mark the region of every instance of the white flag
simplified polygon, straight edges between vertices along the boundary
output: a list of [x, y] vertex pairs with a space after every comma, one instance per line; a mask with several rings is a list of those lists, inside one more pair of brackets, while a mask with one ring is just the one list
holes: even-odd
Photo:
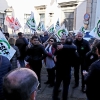
[[31, 16], [30, 17], [27, 21], [26, 24], [32, 31], [36, 31], [36, 22], [34, 17], [34, 13], [32, 12], [31, 11]]
[[96, 25], [93, 29], [89, 34], [90, 35], [98, 39], [100, 39], [100, 21], [99, 19]]
[[60, 24], [59, 19], [58, 19], [55, 25], [55, 31], [56, 31], [60, 28]]
[[41, 31], [45, 31], [45, 26], [43, 22], [41, 21], [40, 21], [38, 26], [37, 29], [37, 30]]
[[54, 33], [54, 24], [52, 24], [47, 30], [48, 33]]
[[64, 23], [60, 28], [55, 34], [56, 34], [60, 39], [62, 35], [66, 35], [67, 37], [68, 33], [68, 30], [66, 29]]
[[82, 26], [79, 31], [83, 33], [85, 33], [85, 28]]
[[12, 48], [5, 37], [1, 31], [0, 32], [0, 55], [6, 56], [9, 60], [12, 58], [16, 51], [14, 51], [16, 50]]

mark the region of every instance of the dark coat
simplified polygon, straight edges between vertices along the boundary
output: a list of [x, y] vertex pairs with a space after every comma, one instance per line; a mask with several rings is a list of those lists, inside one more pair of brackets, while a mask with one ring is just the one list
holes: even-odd
[[84, 70], [87, 70], [88, 71], [90, 65], [98, 59], [98, 55], [97, 54], [92, 52], [93, 51], [89, 51], [86, 55], [85, 60]]
[[81, 41], [75, 40], [74, 43], [77, 47], [77, 51], [79, 55], [80, 59], [84, 59], [87, 52], [91, 51], [90, 50], [89, 42], [83, 39]]
[[86, 90], [86, 94], [89, 100], [100, 100], [100, 59], [96, 61], [89, 67], [89, 69], [88, 73], [89, 74], [85, 75], [85, 80], [87, 88]]
[[42, 67], [42, 61], [45, 57], [46, 59], [47, 53], [48, 52], [46, 52], [44, 47], [41, 45], [34, 45], [30, 48], [28, 48], [27, 52], [26, 50], [26, 55], [29, 56], [29, 63], [31, 66], [38, 67]]
[[[11, 69], [11, 65], [9, 60], [7, 60], [9, 59], [5, 57], [0, 55], [0, 57], [2, 60], [0, 60], [1, 64], [0, 65], [0, 100], [3, 100], [4, 97], [3, 92], [3, 78]], [[1, 58], [1, 57], [2, 57], [3, 58]]]
[[27, 40], [24, 38], [19, 38], [16, 40], [16, 44], [15, 44], [18, 48], [20, 52], [20, 56], [19, 59], [24, 59], [26, 55], [25, 56], [26, 48], [28, 44]]

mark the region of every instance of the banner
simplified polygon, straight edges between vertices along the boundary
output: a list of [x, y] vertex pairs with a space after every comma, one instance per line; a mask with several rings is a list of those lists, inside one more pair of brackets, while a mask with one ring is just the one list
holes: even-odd
[[16, 50], [12, 48], [5, 37], [1, 31], [0, 32], [0, 55], [6, 56], [9, 60], [12, 58], [16, 51]]

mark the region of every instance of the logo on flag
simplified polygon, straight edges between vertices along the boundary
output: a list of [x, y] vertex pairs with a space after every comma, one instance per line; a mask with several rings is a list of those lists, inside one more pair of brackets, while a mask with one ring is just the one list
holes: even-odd
[[36, 31], [36, 23], [34, 18], [34, 14], [35, 13], [31, 12], [31, 16], [30, 17], [27, 21], [26, 24], [31, 30]]
[[97, 24], [97, 33], [100, 38], [100, 19]]
[[0, 55], [6, 56], [9, 60], [12, 58], [16, 51], [12, 48], [6, 39], [2, 32], [0, 30]]

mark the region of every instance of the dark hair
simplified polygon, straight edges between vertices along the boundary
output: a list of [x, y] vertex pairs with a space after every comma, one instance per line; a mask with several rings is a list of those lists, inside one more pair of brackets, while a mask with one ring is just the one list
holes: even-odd
[[98, 52], [100, 55], [100, 43], [99, 41], [96, 45], [97, 50], [98, 48]]
[[55, 38], [53, 37], [52, 37], [48, 40], [53, 39], [55, 43], [56, 42], [57, 42]]
[[73, 42], [72, 38], [68, 37], [67, 36], [65, 43], [66, 44], [67, 44], [71, 45]]
[[35, 39], [39, 39], [38, 36], [32, 36], [32, 40]]
[[18, 36], [22, 36], [22, 34], [24, 33], [20, 32], [19, 31]]
[[9, 37], [9, 33], [3, 33], [4, 35]]
[[[20, 68], [16, 69], [12, 71], [5, 76], [3, 81], [3, 85], [4, 93], [6, 100], [29, 100], [31, 93], [34, 93], [32, 92], [36, 91], [38, 84], [38, 80], [35, 73], [31, 70], [26, 68]], [[24, 76], [21, 76], [22, 75]]]

